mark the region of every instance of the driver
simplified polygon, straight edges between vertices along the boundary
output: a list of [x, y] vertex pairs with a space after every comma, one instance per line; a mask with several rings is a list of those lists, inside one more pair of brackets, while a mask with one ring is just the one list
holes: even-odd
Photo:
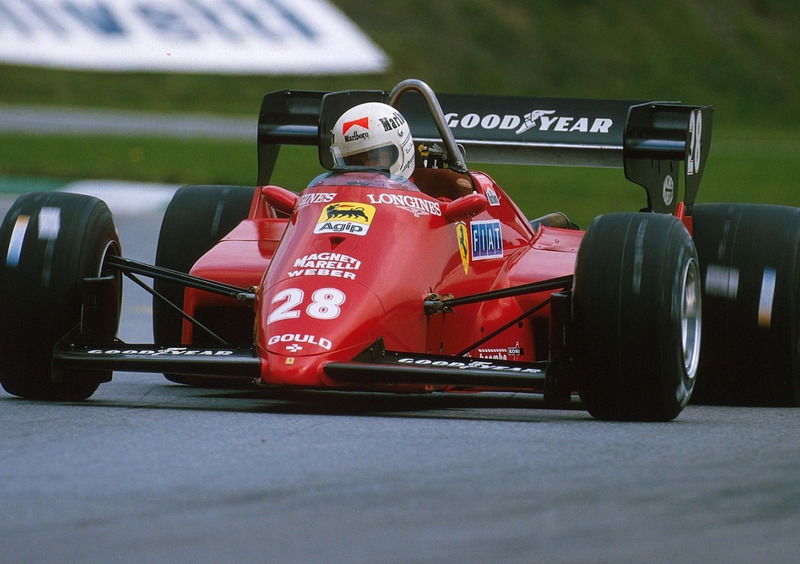
[[343, 168], [351, 166], [374, 168], [388, 171], [393, 176], [405, 181], [410, 180], [415, 164], [414, 145], [409, 126], [402, 114], [390, 105], [377, 102], [369, 102], [354, 106], [339, 117], [334, 126], [333, 131], [331, 150], [336, 168]]

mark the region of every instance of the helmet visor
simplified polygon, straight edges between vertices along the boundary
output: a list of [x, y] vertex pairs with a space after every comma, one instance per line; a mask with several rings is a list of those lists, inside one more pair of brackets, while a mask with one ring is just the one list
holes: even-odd
[[352, 166], [387, 170], [395, 163], [399, 156], [399, 152], [397, 147], [393, 145], [382, 146], [342, 157], [336, 158], [337, 165], [341, 167], [347, 167]]

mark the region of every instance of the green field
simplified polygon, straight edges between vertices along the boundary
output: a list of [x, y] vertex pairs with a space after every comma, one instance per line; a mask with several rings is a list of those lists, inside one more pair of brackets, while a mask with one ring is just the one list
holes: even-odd
[[[546, 96], [674, 100], [715, 106], [711, 155], [699, 196], [699, 201], [752, 201], [800, 205], [800, 182], [794, 170], [800, 153], [800, 38], [800, 7], [792, 0], [771, 0], [604, 2], [438, 0], [434, 2], [372, 3], [340, 0], [334, 1], [390, 56], [393, 66], [383, 75], [344, 77], [279, 77], [79, 72], [0, 66], [0, 103], [31, 104], [213, 113], [255, 117], [263, 92], [277, 88], [331, 89], [352, 88], [389, 88], [403, 77], [423, 78], [439, 91]], [[0, 175], [53, 179], [111, 178], [181, 183], [254, 183], [256, 172], [255, 143], [112, 137], [0, 134]], [[562, 208], [583, 224], [599, 212], [642, 207], [644, 191], [624, 180], [621, 170], [569, 169], [542, 167], [483, 167], [511, 192], [530, 215]], [[297, 190], [319, 170], [313, 151], [288, 151], [275, 180]]]

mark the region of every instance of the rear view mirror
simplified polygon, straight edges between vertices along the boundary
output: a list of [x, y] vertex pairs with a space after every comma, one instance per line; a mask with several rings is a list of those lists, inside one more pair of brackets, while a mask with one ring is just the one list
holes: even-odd
[[473, 192], [473, 193], [466, 195], [446, 204], [443, 211], [444, 216], [448, 221], [453, 222], [463, 221], [480, 213], [486, 210], [488, 205], [488, 201], [485, 195]]
[[261, 188], [261, 195], [267, 203], [278, 211], [286, 214], [291, 215], [299, 200], [299, 196], [295, 193], [280, 187], [269, 185]]

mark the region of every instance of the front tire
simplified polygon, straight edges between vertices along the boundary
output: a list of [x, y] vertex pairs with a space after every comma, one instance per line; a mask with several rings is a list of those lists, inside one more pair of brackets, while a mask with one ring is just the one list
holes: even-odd
[[691, 238], [681, 222], [670, 215], [622, 213], [601, 216], [595, 219], [587, 231], [578, 253], [575, 275], [574, 302], [575, 358], [579, 371], [579, 392], [588, 411], [596, 418], [616, 420], [668, 421], [676, 417], [686, 405], [692, 393], [699, 359], [701, 322], [699, 269], [697, 255]]
[[94, 393], [100, 382], [110, 380], [111, 372], [62, 372], [54, 374], [51, 364], [55, 344], [80, 324], [81, 319], [83, 279], [104, 277], [113, 287], [107, 294], [113, 303], [105, 303], [98, 306], [103, 312], [102, 334], [93, 334], [104, 342], [113, 340], [118, 325], [121, 296], [120, 274], [107, 271], [104, 266], [105, 256], [120, 254], [120, 245], [111, 213], [105, 203], [91, 196], [54, 192], [26, 194], [18, 198], [8, 212], [0, 229], [0, 248], [7, 249], [0, 279], [0, 380], [7, 393], [30, 399], [72, 401], [86, 399]]

